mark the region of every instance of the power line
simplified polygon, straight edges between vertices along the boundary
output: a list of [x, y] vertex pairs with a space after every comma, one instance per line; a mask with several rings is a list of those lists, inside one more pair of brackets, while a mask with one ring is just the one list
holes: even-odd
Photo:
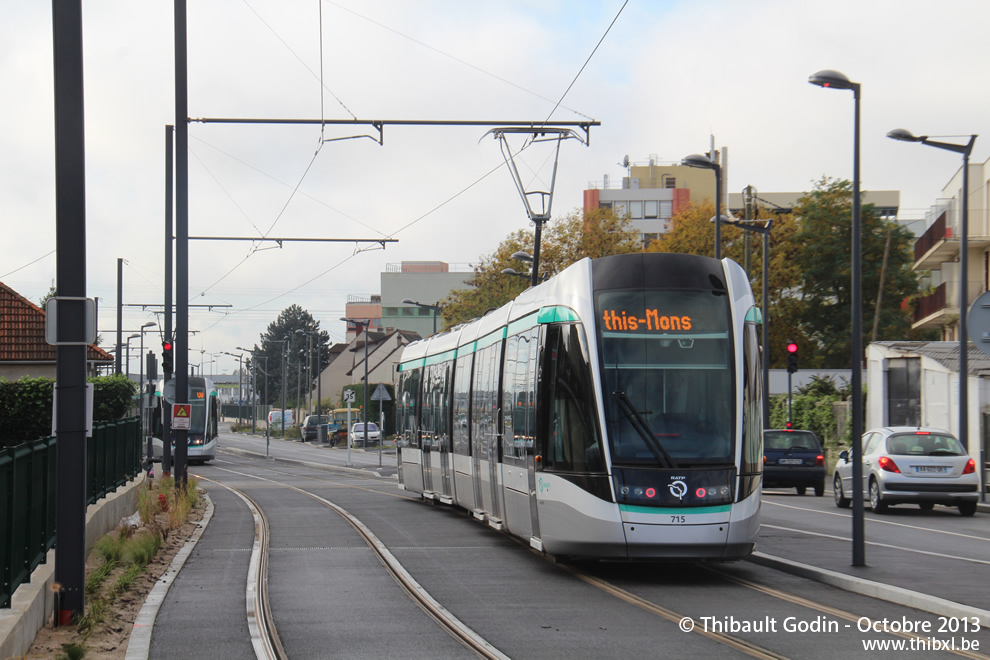
[[562, 102], [598, 49], [618, 19], [628, 2], [628, 0], [625, 0], [622, 6], [605, 32], [577, 74], [562, 95], [544, 122], [545, 125]]

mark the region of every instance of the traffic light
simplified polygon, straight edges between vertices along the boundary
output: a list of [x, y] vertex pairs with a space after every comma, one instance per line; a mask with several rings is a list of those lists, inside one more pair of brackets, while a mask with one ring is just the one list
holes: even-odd
[[788, 341], [786, 348], [787, 350], [787, 371], [792, 374], [798, 371], [798, 345], [792, 341]]
[[164, 373], [169, 375], [173, 373], [173, 364], [174, 366], [173, 358], [174, 354], [173, 349], [173, 343], [170, 341], [163, 341], [162, 346], [162, 368]]

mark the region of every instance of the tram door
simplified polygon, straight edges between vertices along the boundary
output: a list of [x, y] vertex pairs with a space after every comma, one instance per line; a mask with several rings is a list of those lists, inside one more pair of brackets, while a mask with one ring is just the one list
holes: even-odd
[[428, 425], [429, 433], [424, 435], [424, 478], [427, 482], [427, 488], [444, 503], [453, 503], [452, 494], [450, 464], [449, 409], [452, 361], [429, 366], [427, 381], [424, 385], [423, 421], [425, 429]]
[[499, 486], [498, 475], [499, 448], [497, 424], [499, 409], [498, 397], [502, 342], [499, 341], [476, 352], [475, 375], [472, 392], [472, 447], [474, 459], [475, 484], [478, 508], [488, 515], [493, 526], [501, 525], [501, 510], [498, 493]]

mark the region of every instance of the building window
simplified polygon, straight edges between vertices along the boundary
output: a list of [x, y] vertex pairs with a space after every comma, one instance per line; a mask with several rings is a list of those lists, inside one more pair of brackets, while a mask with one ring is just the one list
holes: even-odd
[[623, 201], [616, 201], [613, 206], [615, 213], [618, 217], [627, 217], [627, 202]]
[[643, 219], [643, 201], [629, 201], [629, 207], [630, 217], [633, 219]]
[[650, 218], [659, 218], [659, 202], [655, 200], [649, 201], [644, 201], [644, 217], [649, 219]]
[[660, 201], [660, 218], [667, 219], [672, 218], [672, 213], [673, 201]]
[[664, 189], [676, 189], [676, 178], [672, 176], [664, 177]]

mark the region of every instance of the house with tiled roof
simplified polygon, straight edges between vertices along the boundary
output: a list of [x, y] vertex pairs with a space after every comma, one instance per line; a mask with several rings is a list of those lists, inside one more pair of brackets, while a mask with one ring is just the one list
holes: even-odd
[[[45, 311], [0, 281], [0, 379], [17, 380], [24, 376], [56, 378], [56, 347], [45, 342]], [[100, 366], [113, 365], [114, 357], [96, 345], [89, 345], [87, 352], [87, 376], [96, 376]]]

